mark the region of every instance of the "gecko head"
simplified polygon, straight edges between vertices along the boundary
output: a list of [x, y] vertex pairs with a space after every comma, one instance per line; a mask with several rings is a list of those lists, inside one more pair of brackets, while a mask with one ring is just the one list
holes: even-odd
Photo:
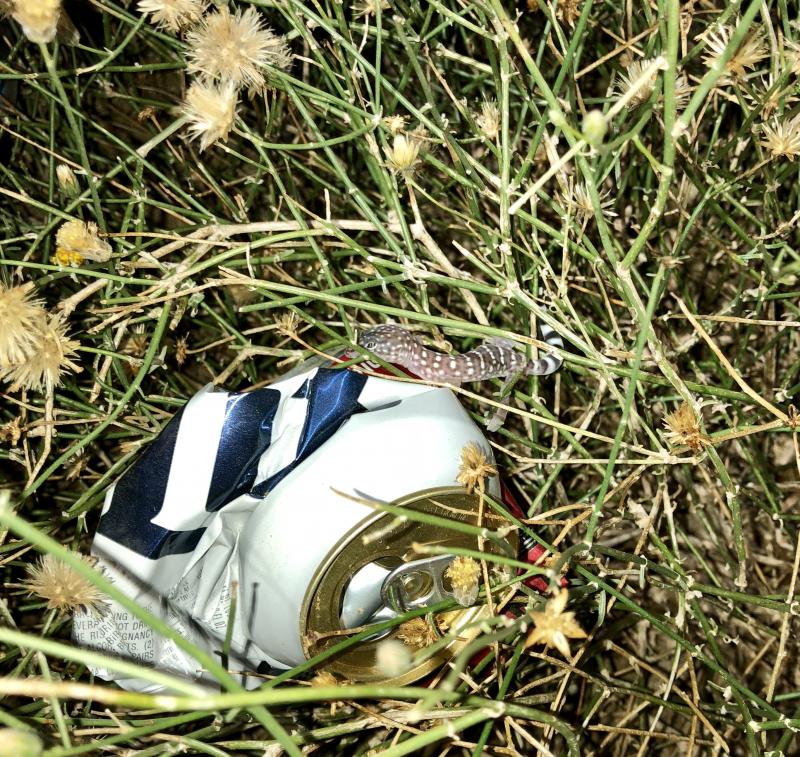
[[385, 325], [376, 327], [367, 331], [359, 338], [358, 342], [361, 347], [369, 351], [386, 362], [402, 362], [407, 351], [410, 341], [409, 335], [402, 329], [391, 325]]

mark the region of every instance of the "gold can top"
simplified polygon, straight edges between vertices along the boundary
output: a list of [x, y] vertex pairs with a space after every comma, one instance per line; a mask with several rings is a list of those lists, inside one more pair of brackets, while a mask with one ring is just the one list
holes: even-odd
[[[464, 525], [477, 527], [481, 524], [491, 530], [509, 523], [485, 503], [482, 508], [480, 497], [459, 487], [442, 487], [414, 493], [392, 503], [393, 507], [408, 511], [409, 515], [377, 510], [359, 523], [337, 542], [320, 564], [309, 585], [301, 610], [300, 632], [305, 656], [310, 659], [339, 644], [366, 627], [344, 628], [341, 614], [352, 578], [371, 565], [380, 568], [400, 587], [405, 608], [424, 606], [427, 597], [434, 604], [448, 592], [447, 579], [443, 579], [446, 557], [420, 561], [419, 545], [435, 545], [442, 549], [467, 549], [516, 556], [518, 547], [517, 530], [511, 530], [501, 548], [495, 541], [483, 540], [482, 546], [474, 529], [463, 529]], [[421, 660], [401, 674], [389, 677], [378, 668], [377, 655], [378, 645], [387, 639], [402, 639], [399, 625], [337, 653], [318, 667], [351, 681], [401, 685], [417, 680], [434, 671], [451, 659], [479, 633], [479, 621], [487, 616], [488, 608], [484, 605], [436, 613], [429, 637], [431, 652], [415, 655]], [[393, 617], [391, 607], [385, 609], [370, 622]], [[417, 643], [410, 651], [421, 651]]]

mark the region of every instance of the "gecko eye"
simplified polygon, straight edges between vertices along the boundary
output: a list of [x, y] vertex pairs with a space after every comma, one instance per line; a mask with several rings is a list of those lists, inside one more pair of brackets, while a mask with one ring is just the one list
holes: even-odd
[[373, 351], [377, 345], [377, 341], [374, 339], [367, 339], [361, 342], [361, 346], [367, 350]]

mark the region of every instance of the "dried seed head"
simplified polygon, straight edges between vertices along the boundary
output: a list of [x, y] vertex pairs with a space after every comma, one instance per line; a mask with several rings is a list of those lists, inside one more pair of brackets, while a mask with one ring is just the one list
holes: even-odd
[[495, 140], [499, 134], [501, 126], [501, 120], [499, 111], [497, 105], [493, 100], [482, 103], [481, 112], [474, 115], [474, 119], [483, 137], [489, 140]]
[[138, 324], [133, 327], [120, 346], [120, 351], [122, 354], [136, 358], [142, 358], [146, 353], [150, 340], [142, 324]]
[[396, 114], [383, 118], [384, 123], [393, 135], [405, 130], [406, 122], [408, 117]]
[[580, 17], [582, 8], [585, 0], [559, 0], [556, 12], [557, 18], [574, 29], [577, 19]]
[[0, 426], [0, 441], [7, 443], [9, 447], [16, 447], [22, 435], [21, 422], [20, 416], [16, 416], [14, 419]]
[[477, 487], [482, 492], [485, 488], [485, 481], [487, 477], [493, 477], [497, 475], [497, 469], [489, 462], [487, 454], [481, 446], [475, 442], [469, 442], [461, 449], [461, 460], [456, 480], [466, 488], [470, 494]]
[[56, 34], [61, 8], [61, 0], [11, 0], [11, 15], [21, 26], [24, 34], [31, 41], [37, 43], [48, 43], [52, 41]]
[[796, 41], [784, 38], [784, 55], [787, 67], [795, 77], [800, 76], [800, 44]]
[[800, 116], [793, 119], [787, 120], [774, 119], [772, 125], [763, 124], [762, 128], [763, 138], [760, 143], [770, 154], [774, 158], [785, 157], [793, 161], [796, 155], [800, 155]]
[[566, 659], [571, 659], [568, 639], [572, 638], [581, 639], [588, 636], [575, 619], [575, 612], [564, 612], [569, 596], [567, 589], [562, 589], [556, 596], [547, 602], [543, 611], [529, 613], [535, 624], [525, 643], [526, 648], [538, 643], [544, 643], [546, 648], [555, 647]]
[[743, 96], [752, 107], [760, 110], [763, 118], [767, 119], [779, 109], [783, 112], [789, 112], [792, 104], [798, 101], [796, 94], [797, 89], [796, 82], [784, 87], [778, 86], [779, 82], [775, 75], [770, 73], [766, 76], [760, 76], [758, 81], [753, 88], [749, 87], [743, 91]]
[[13, 364], [24, 362], [36, 347], [39, 331], [46, 318], [46, 313], [39, 300], [33, 299], [34, 285], [30, 282], [20, 286], [7, 288], [0, 282], [0, 370], [7, 368]]
[[75, 197], [79, 191], [79, 186], [76, 175], [72, 169], [65, 164], [59, 164], [56, 168], [56, 174], [58, 183], [61, 190], [67, 197]]
[[232, 14], [225, 6], [216, 11], [205, 16], [198, 27], [189, 32], [186, 38], [189, 49], [189, 71], [231, 85], [237, 89], [242, 87], [261, 88], [265, 83], [264, 68], [270, 67], [286, 69], [291, 65], [292, 57], [284, 38], [276, 35], [264, 24], [263, 18], [254, 6]]
[[335, 675], [327, 671], [320, 671], [311, 679], [310, 683], [312, 687], [331, 687], [339, 685], [339, 682]]
[[275, 318], [276, 330], [282, 335], [291, 338], [297, 335], [298, 327], [300, 322], [298, 317], [294, 311], [288, 311]]
[[[595, 212], [587, 184], [581, 183], [574, 185], [570, 182], [563, 190], [558, 193], [562, 204], [576, 220], [579, 224], [583, 224], [595, 216]], [[609, 197], [610, 189], [600, 194], [600, 210], [604, 217], [611, 218], [617, 215], [612, 209], [614, 205], [614, 199]]]
[[[717, 81], [720, 86], [731, 82], [731, 76], [735, 79], [743, 78], [746, 73], [745, 69], [754, 70], [757, 66], [768, 54], [768, 47], [760, 29], [753, 29], [737, 49], [724, 68], [725, 74]], [[713, 25], [696, 39], [705, 40], [706, 46], [706, 51], [703, 57], [703, 63], [709, 68], [714, 68], [720, 65], [722, 56], [739, 24], [738, 18], [733, 25]]]
[[409, 649], [405, 644], [398, 640], [394, 639], [388, 639], [378, 643], [376, 651], [376, 666], [379, 672], [388, 678], [393, 678], [403, 674], [411, 668], [411, 654]]
[[187, 92], [183, 110], [188, 119], [192, 139], [200, 138], [200, 150], [203, 151], [219, 140], [226, 141], [233, 126], [236, 115], [238, 96], [235, 86], [230, 83], [218, 85], [198, 81], [193, 83]]
[[[105, 608], [104, 596], [96, 586], [69, 565], [50, 554], [44, 554], [36, 564], [27, 566], [28, 580], [23, 583], [28, 592], [48, 600], [48, 608], [67, 613], [73, 613], [80, 610], [95, 613], [101, 613]], [[81, 559], [88, 565], [95, 565], [95, 559], [80, 554]]]
[[694, 409], [689, 403], [683, 402], [676, 411], [665, 416], [664, 423], [668, 430], [665, 435], [670, 445], [685, 445], [695, 452], [699, 452], [704, 446], [710, 444], [710, 438], [701, 432], [698, 418]]
[[177, 339], [175, 347], [175, 362], [179, 367], [183, 365], [188, 355], [188, 337], [184, 335]]
[[434, 643], [439, 637], [432, 625], [426, 619], [421, 617], [417, 617], [410, 620], [406, 621], [400, 625], [397, 634], [397, 638], [404, 642], [408, 646], [415, 649], [422, 649]]
[[[378, 4], [375, 0], [359, 0], [353, 3], [352, 8], [355, 15], [363, 17], [370, 16], [375, 16], [377, 12]], [[381, 0], [380, 5], [381, 12], [389, 9], [389, 4], [388, 0]]]
[[[614, 85], [614, 92], [620, 97], [632, 90], [634, 86], [643, 76], [646, 70], [652, 66], [654, 59], [642, 59], [633, 61], [625, 67], [625, 73], [618, 74]], [[635, 107], [649, 100], [655, 89], [657, 81], [658, 69], [654, 68], [650, 74], [632, 95], [628, 101], [629, 107]]]
[[481, 572], [480, 564], [472, 558], [467, 556], [456, 556], [445, 571], [445, 575], [450, 581], [455, 599], [461, 606], [471, 606], [475, 601], [479, 592], [479, 580]]
[[73, 481], [78, 479], [88, 464], [88, 457], [83, 454], [77, 454], [70, 458], [65, 477], [66, 481]]
[[97, 225], [93, 223], [85, 223], [79, 220], [71, 220], [64, 223], [59, 229], [56, 236], [56, 252], [55, 257], [58, 263], [64, 265], [80, 265], [86, 259], [97, 262], [105, 262], [110, 259], [112, 252], [110, 245], [99, 237]]
[[12, 383], [12, 392], [22, 388], [29, 390], [46, 390], [49, 394], [60, 384], [62, 373], [68, 368], [74, 371], [80, 370], [78, 366], [69, 359], [74, 355], [78, 343], [67, 338], [63, 315], [49, 316], [46, 321], [41, 321], [34, 333], [35, 338], [29, 353], [24, 361], [10, 366], [0, 372], [0, 377]]
[[205, 10], [207, 3], [203, 0], [139, 0], [137, 8], [140, 12], [149, 15], [152, 24], [176, 33], [190, 24], [199, 20]]
[[418, 160], [422, 142], [411, 135], [398, 134], [394, 135], [392, 148], [386, 151], [389, 164], [395, 171], [402, 173], [408, 173], [412, 171]]

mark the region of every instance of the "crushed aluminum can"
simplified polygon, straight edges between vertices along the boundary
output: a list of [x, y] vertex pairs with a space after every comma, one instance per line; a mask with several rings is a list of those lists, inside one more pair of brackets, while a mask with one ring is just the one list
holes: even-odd
[[[450, 597], [443, 573], [451, 557], [420, 560], [411, 547], [415, 542], [475, 548], [475, 537], [376, 510], [364, 501], [377, 501], [477, 524], [477, 500], [456, 483], [461, 449], [470, 441], [482, 445], [491, 459], [490, 445], [451, 391], [332, 367], [328, 364], [298, 369], [268, 387], [245, 393], [229, 393], [206, 386], [179, 411], [133, 465], [108, 491], [92, 550], [105, 574], [124, 592], [200, 648], [212, 654], [221, 651], [231, 613], [231, 586], [238, 585], [228, 665], [251, 688], [261, 681], [249, 673], [291, 669], [344, 638], [337, 631], [392, 617], [399, 612]], [[211, 684], [188, 655], [112, 601], [103, 615], [77, 614], [73, 635], [78, 644]], [[469, 639], [469, 630], [485, 608], [478, 607], [452, 612], [448, 622], [458, 640], [391, 682], [402, 683], [420, 678], [452, 657]], [[376, 640], [361, 643], [326, 662], [325, 668], [354, 681], [386, 681], [375, 665]], [[154, 692], [160, 688], [144, 680], [123, 678], [111, 670], [93, 669], [95, 674], [130, 690]], [[507, 553], [516, 557], [518, 548], [516, 532], [511, 531]], [[487, 492], [500, 497], [499, 481], [488, 479]]]

